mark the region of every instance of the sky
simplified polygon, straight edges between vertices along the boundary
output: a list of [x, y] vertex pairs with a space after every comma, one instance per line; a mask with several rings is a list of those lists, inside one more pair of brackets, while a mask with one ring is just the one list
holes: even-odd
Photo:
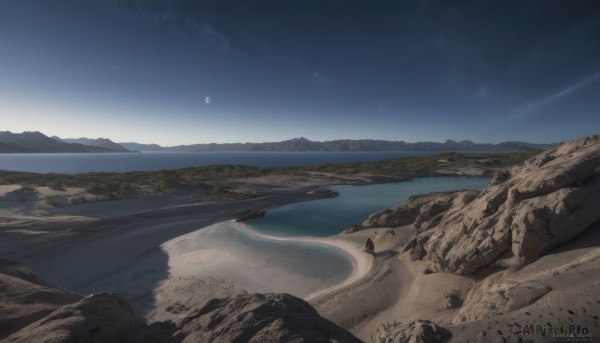
[[180, 144], [278, 141], [302, 136], [312, 140], [355, 139], [377, 139], [415, 141], [469, 140], [494, 143], [511, 140], [545, 143], [563, 141], [600, 132], [600, 2], [579, 0], [493, 1], [277, 0], [0, 0], [0, 129], [14, 132], [37, 131], [65, 138], [106, 137], [119, 142], [156, 143], [167, 146]]

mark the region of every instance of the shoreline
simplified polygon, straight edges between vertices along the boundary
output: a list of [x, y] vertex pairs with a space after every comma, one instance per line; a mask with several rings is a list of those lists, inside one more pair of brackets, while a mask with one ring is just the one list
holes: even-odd
[[[74, 206], [72, 208], [84, 209], [83, 213], [78, 213], [78, 221], [71, 221], [67, 216], [56, 222], [51, 217], [36, 217], [36, 221], [23, 224], [24, 227], [40, 233], [26, 235], [15, 231], [11, 223], [0, 225], [0, 251], [4, 251], [1, 257], [21, 262], [28, 265], [48, 281], [78, 293], [85, 294], [106, 291], [120, 293], [130, 299], [141, 315], [147, 313], [153, 305], [152, 292], [160, 282], [168, 279], [168, 256], [158, 247], [167, 241], [219, 222], [236, 219], [253, 210], [275, 208], [288, 204], [321, 199], [305, 193], [310, 190], [330, 180], [317, 177], [318, 183], [279, 191], [260, 197], [212, 203], [165, 206], [138, 211], [114, 217], [93, 217], [104, 206], [108, 206], [104, 211], [110, 214], [114, 208], [119, 208], [123, 200], [106, 201]], [[351, 256], [357, 269], [349, 278], [340, 283], [312, 293], [308, 299], [314, 302], [346, 288], [373, 274], [373, 267], [365, 258], [373, 258], [361, 250], [366, 238], [365, 233], [357, 235], [340, 234], [331, 238], [305, 238], [306, 241], [331, 245], [341, 249]], [[127, 201], [143, 204], [149, 196], [141, 196]], [[131, 275], [143, 275], [142, 278], [131, 279]], [[12, 202], [5, 205], [13, 206]]]
[[[306, 237], [279, 237], [260, 233], [244, 223], [228, 220], [208, 226], [178, 237], [161, 244], [161, 249], [167, 254], [168, 277], [155, 287], [155, 307], [147, 314], [147, 319], [158, 320], [173, 319], [184, 310], [188, 310], [212, 298], [233, 296], [247, 292], [254, 293], [288, 293], [309, 301], [321, 297], [328, 296], [363, 279], [373, 271], [375, 257], [361, 250], [362, 239], [358, 241], [355, 236], [344, 237], [338, 236], [320, 238]], [[320, 264], [318, 269], [314, 268], [315, 264]]]
[[[288, 204], [322, 199], [305, 194], [314, 187], [339, 184], [326, 175], [317, 175], [299, 181], [304, 183], [311, 182], [309, 186], [289, 188], [258, 197], [220, 202], [166, 206], [128, 213], [114, 217], [93, 217], [102, 206], [109, 206], [104, 212], [111, 213], [111, 208], [118, 208], [124, 200], [117, 200], [84, 204], [85, 210], [76, 222], [68, 221], [52, 222], [51, 217], [37, 217], [37, 221], [29, 225], [35, 230], [49, 233], [34, 235], [24, 235], [9, 231], [10, 224], [0, 226], [0, 249], [3, 253], [3, 257], [27, 264], [43, 278], [63, 288], [82, 294], [110, 292], [123, 294], [147, 320], [168, 319], [156, 315], [156, 290], [164, 283], [170, 280], [168, 255], [159, 248], [165, 242], [219, 222], [236, 219], [253, 210], [275, 208]], [[389, 290], [379, 289], [375, 309], [369, 304], [364, 304], [362, 298], [373, 298], [369, 290], [384, 284], [389, 285], [390, 261], [394, 260], [394, 255], [379, 254], [374, 258], [361, 250], [368, 235], [373, 235], [373, 229], [353, 234], [340, 234], [324, 238], [314, 237], [304, 237], [292, 240], [323, 244], [339, 249], [352, 258], [353, 269], [349, 276], [333, 285], [304, 294], [303, 298], [310, 302], [323, 316], [348, 329], [352, 330], [369, 318], [389, 305]], [[201, 283], [210, 290], [205, 294], [214, 297], [227, 296], [240, 289], [218, 278], [201, 280], [186, 279], [182, 292], [190, 285]], [[341, 184], [363, 185], [382, 184], [386, 182], [356, 182], [358, 176], [353, 176], [353, 183], [346, 179]], [[130, 201], [142, 204], [149, 196], [140, 196]], [[181, 302], [190, 301], [189, 297]]]
[[[378, 328], [390, 312], [395, 313], [400, 301], [410, 295], [416, 275], [414, 270], [408, 266], [399, 249], [413, 234], [409, 226], [403, 227], [398, 231], [399, 239], [394, 245], [384, 245], [386, 228], [374, 228], [348, 234], [341, 233], [337, 235], [326, 237], [297, 236], [293, 237], [279, 237], [259, 232], [250, 225], [231, 220], [213, 225], [223, 225], [254, 237], [282, 242], [316, 244], [339, 250], [351, 261], [352, 271], [344, 279], [326, 287], [315, 290], [301, 296], [290, 290], [284, 292], [300, 297], [311, 304], [321, 315], [353, 333], [367, 342], [370, 334]], [[268, 293], [279, 292], [272, 289], [273, 285], [263, 285], [264, 289], [255, 289], [257, 282], [246, 278], [248, 266], [255, 263], [254, 257], [243, 249], [228, 249], [226, 254], [220, 254], [209, 248], [194, 249], [176, 253], [170, 259], [170, 277], [157, 287], [156, 297], [157, 301], [156, 306], [146, 319], [153, 320], [173, 320], [179, 315], [213, 297], [225, 298], [246, 292], [245, 288], [250, 287], [249, 292]], [[276, 270], [286, 264], [275, 264], [272, 270], [259, 276], [270, 282], [279, 282], [288, 283], [299, 280], [294, 277], [294, 270]], [[238, 274], [229, 278], [203, 271], [199, 273], [197, 268], [208, 260], [217, 260], [228, 264], [228, 273]], [[187, 249], [207, 236], [200, 237], [191, 233], [164, 243], [172, 248], [182, 243]], [[377, 249], [374, 256], [363, 251], [362, 247], [367, 237], [378, 237], [382, 248]], [[196, 234], [211, 229], [222, 232], [225, 227], [210, 227], [197, 230]]]
[[256, 235], [273, 240], [294, 242], [299, 243], [305, 242], [310, 243], [315, 243], [328, 246], [339, 249], [349, 256], [354, 269], [347, 278], [337, 284], [321, 290], [315, 291], [303, 297], [307, 301], [333, 293], [343, 288], [351, 285], [357, 282], [373, 270], [375, 257], [363, 251], [357, 241], [351, 237], [343, 237], [349, 235], [342, 233], [333, 236], [323, 237], [300, 236], [288, 237], [281, 237], [264, 234], [253, 228], [250, 224], [244, 223], [240, 223], [242, 228]]

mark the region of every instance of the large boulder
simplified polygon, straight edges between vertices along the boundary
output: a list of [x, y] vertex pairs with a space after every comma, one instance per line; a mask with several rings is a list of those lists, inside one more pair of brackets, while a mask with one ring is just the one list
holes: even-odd
[[247, 294], [237, 296], [233, 298], [213, 299], [191, 310], [176, 323], [176, 328], [173, 336], [185, 337], [182, 342], [321, 342], [362, 342], [350, 333], [331, 322], [321, 317], [313, 307], [303, 300], [287, 294]]
[[418, 320], [403, 324], [394, 322], [393, 324], [388, 323], [383, 325], [374, 332], [371, 336], [371, 341], [375, 343], [440, 343], [445, 342], [451, 337], [451, 333], [446, 329], [428, 320]]
[[0, 339], [1, 339], [42, 318], [64, 305], [76, 302], [83, 297], [78, 295], [51, 285], [38, 278], [28, 267], [22, 264], [8, 260], [0, 259]]
[[432, 228], [430, 219], [440, 214], [435, 211], [432, 217], [422, 219], [414, 225], [418, 234], [406, 247], [414, 259], [426, 259], [430, 270], [467, 274], [494, 263], [506, 266], [526, 264], [538, 258], [544, 253], [560, 244], [573, 238], [600, 220], [600, 136], [591, 136], [558, 146], [506, 171], [498, 172], [489, 185], [475, 199], [465, 202], [465, 206], [454, 206], [448, 209]]
[[493, 278], [488, 278], [481, 283], [470, 289], [465, 298], [463, 305], [454, 321], [456, 323], [486, 318], [511, 312], [525, 307], [535, 302], [552, 289], [548, 286], [536, 281], [514, 282]]
[[42, 319], [23, 328], [1, 342], [6, 343], [27, 343], [34, 342], [57, 343], [69, 343], [84, 342], [88, 343], [121, 342], [131, 342], [140, 325], [134, 311], [129, 303], [119, 295], [103, 293], [89, 296], [75, 303], [63, 306]]

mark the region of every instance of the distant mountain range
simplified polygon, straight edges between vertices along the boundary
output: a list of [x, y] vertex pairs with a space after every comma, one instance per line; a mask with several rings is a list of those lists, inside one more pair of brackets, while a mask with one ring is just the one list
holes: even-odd
[[73, 143], [90, 146], [100, 147], [114, 151], [125, 152], [129, 152], [132, 151], [126, 148], [121, 145], [114, 142], [109, 139], [103, 138], [94, 139], [84, 138], [76, 138], [78, 139], [68, 138], [62, 139], [53, 135], [53, 139], [68, 143]]
[[497, 144], [485, 143], [476, 143], [467, 140], [459, 141], [448, 140], [444, 143], [428, 142], [407, 143], [403, 141], [369, 140], [371, 139], [355, 140], [346, 139], [320, 142], [312, 141], [302, 137], [279, 142], [253, 143], [196, 144], [190, 145], [182, 145], [170, 147], [161, 147], [155, 144], [149, 145], [134, 143], [119, 143], [127, 149], [143, 151], [185, 151], [190, 152], [213, 151], [335, 151], [339, 152], [350, 151], [438, 151], [472, 151], [476, 152], [495, 151], [526, 151], [551, 148], [554, 144], [537, 144], [521, 142], [505, 142]]
[[0, 132], [0, 153], [82, 153], [115, 152], [115, 150], [99, 146], [94, 146], [76, 143], [65, 142], [58, 139], [51, 138], [39, 132], [24, 132], [19, 134], [6, 131]]
[[164, 151], [167, 149], [164, 147], [160, 146], [156, 144], [144, 144], [133, 142], [121, 142], [120, 145], [127, 149], [131, 151], [140, 151], [144, 152], [144, 151], [148, 152], [155, 151]]
[[220, 151], [330, 151], [342, 152], [363, 151], [424, 151], [435, 152], [454, 151], [477, 152], [504, 151], [527, 151], [539, 149], [548, 149], [556, 144], [537, 144], [522, 142], [505, 142], [496, 144], [486, 143], [476, 143], [467, 140], [459, 141], [448, 140], [444, 143], [432, 142], [425, 142], [409, 143], [402, 141], [373, 140], [369, 139], [355, 140], [346, 139], [320, 142], [312, 141], [302, 137], [279, 142], [251, 143], [198, 144], [163, 147], [156, 144], [142, 144], [133, 142], [117, 143], [105, 138], [94, 139], [84, 138], [74, 139], [70, 138], [62, 139], [55, 136], [49, 137], [39, 132], [25, 132], [18, 134], [5, 131], [0, 133], [0, 153], [33, 153], [84, 152], [120, 152], [143, 151], [176, 151], [187, 152]]

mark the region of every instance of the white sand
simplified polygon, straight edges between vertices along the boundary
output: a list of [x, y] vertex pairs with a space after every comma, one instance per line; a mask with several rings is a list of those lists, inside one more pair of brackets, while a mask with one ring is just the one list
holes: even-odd
[[[154, 320], [163, 320], [172, 318], [182, 311], [200, 304], [212, 297], [232, 295], [245, 291], [252, 292], [284, 292], [310, 300], [314, 298], [324, 296], [356, 282], [365, 276], [372, 268], [373, 256], [362, 251], [359, 243], [341, 236], [321, 238], [307, 237], [278, 237], [265, 235], [257, 232], [246, 224], [228, 220], [176, 238], [162, 245], [163, 250], [168, 254], [169, 278], [155, 290], [156, 310], [149, 316]], [[344, 278], [322, 275], [324, 271], [339, 272], [334, 257], [322, 256], [317, 255], [328, 246], [340, 252], [337, 261], [346, 259], [350, 269]]]
[[341, 234], [329, 237], [310, 237], [306, 236], [298, 237], [280, 237], [259, 233], [247, 224], [242, 224], [244, 229], [248, 230], [257, 235], [274, 240], [282, 241], [301, 242], [311, 242], [331, 246], [342, 250], [350, 256], [353, 267], [352, 273], [344, 280], [330, 287], [314, 291], [304, 296], [304, 300], [310, 300], [336, 291], [354, 283], [366, 276], [373, 267], [374, 260], [373, 256], [363, 251], [361, 243], [347, 235]]

